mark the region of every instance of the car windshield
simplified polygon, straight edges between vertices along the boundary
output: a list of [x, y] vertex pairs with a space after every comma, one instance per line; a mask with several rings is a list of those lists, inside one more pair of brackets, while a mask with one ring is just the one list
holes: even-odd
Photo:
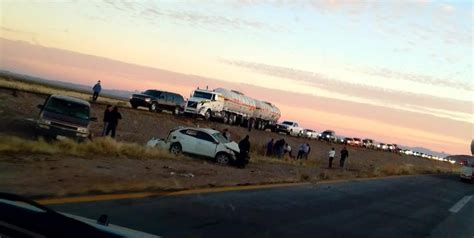
[[289, 121], [285, 121], [281, 124], [288, 125], [293, 125], [294, 123]]
[[161, 93], [160, 91], [152, 90], [146, 90], [143, 94], [149, 95], [151, 96], [158, 97], [162, 94]]
[[205, 92], [199, 91], [195, 91], [193, 95], [193, 97], [206, 99], [210, 99], [208, 100], [212, 99], [213, 94]]
[[228, 141], [226, 137], [223, 137], [225, 136], [221, 133], [215, 133], [211, 135], [220, 143], [228, 143], [229, 141], [229, 139]]
[[86, 105], [80, 104], [66, 100], [64, 100], [56, 98], [51, 98], [48, 102], [44, 109], [46, 111], [56, 113], [73, 117], [79, 119], [88, 120], [89, 118], [89, 107]]

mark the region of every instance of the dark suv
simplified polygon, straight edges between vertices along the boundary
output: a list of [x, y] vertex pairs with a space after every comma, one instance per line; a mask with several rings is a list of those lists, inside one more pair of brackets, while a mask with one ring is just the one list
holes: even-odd
[[163, 110], [173, 111], [173, 114], [177, 114], [184, 109], [185, 103], [184, 99], [181, 95], [174, 93], [164, 91], [154, 90], [147, 90], [140, 94], [133, 94], [131, 98], [130, 97], [130, 102], [131, 106], [135, 109], [139, 107], [145, 107], [149, 109], [149, 111], [156, 112], [160, 112]]
[[48, 138], [61, 139], [62, 137], [66, 137], [75, 139], [82, 141], [88, 138], [90, 133], [89, 128], [90, 121], [97, 121], [97, 118], [90, 117], [90, 106], [89, 102], [79, 99], [67, 96], [59, 95], [52, 95], [48, 97], [43, 105], [38, 105], [38, 108], [41, 110], [39, 116], [36, 126], [36, 134], [39, 136], [43, 136]]

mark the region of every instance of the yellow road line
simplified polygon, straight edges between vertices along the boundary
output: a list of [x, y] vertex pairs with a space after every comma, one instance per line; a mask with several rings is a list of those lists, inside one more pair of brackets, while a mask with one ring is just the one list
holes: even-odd
[[282, 184], [256, 185], [240, 186], [234, 186], [214, 188], [193, 189], [174, 192], [147, 192], [135, 193], [113, 194], [98, 195], [82, 196], [74, 197], [56, 198], [35, 200], [39, 203], [43, 205], [49, 205], [71, 203], [94, 202], [99, 201], [103, 201], [124, 199], [143, 198], [155, 196], [175, 196], [196, 194], [211, 193], [234, 191], [251, 190], [284, 187], [306, 185], [310, 183], [284, 183]]
[[91, 202], [100, 201], [113, 200], [122, 199], [139, 198], [143, 198], [152, 196], [156, 194], [157, 193], [153, 193], [144, 192], [140, 193], [115, 194], [93, 195], [89, 196], [67, 197], [63, 198], [41, 199], [35, 201], [43, 205], [48, 205], [59, 204], [70, 203]]
[[232, 191], [254, 190], [261, 189], [275, 188], [282, 187], [298, 186], [303, 185], [307, 185], [311, 183], [283, 183], [281, 184], [257, 185], [239, 186], [220, 187], [218, 188], [208, 188], [198, 189], [186, 190], [174, 192], [172, 192], [164, 194], [166, 196], [172, 196], [187, 195], [205, 193], [227, 192]]

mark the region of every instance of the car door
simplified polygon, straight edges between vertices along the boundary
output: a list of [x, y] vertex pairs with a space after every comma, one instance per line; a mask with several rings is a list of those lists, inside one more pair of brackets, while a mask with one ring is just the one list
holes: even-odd
[[217, 143], [213, 137], [207, 133], [206, 132], [198, 131], [197, 138], [198, 139], [196, 143], [195, 151], [197, 154], [213, 158], [215, 155], [216, 150], [217, 146]]
[[182, 147], [183, 152], [196, 154], [195, 153], [195, 149], [197, 142], [199, 139], [197, 138], [198, 132], [198, 131], [190, 129], [180, 131], [181, 134], [179, 139], [178, 137], [178, 140]]

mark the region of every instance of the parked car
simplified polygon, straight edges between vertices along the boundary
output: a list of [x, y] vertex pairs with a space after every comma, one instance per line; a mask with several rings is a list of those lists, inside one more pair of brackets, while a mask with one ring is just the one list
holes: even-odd
[[356, 146], [362, 146], [362, 140], [359, 138], [353, 138], [353, 145]]
[[302, 136], [304, 129], [300, 127], [299, 126], [297, 122], [288, 121], [284, 121], [281, 123], [277, 124], [276, 128], [276, 132], [279, 133], [284, 133], [288, 135], [298, 136]]
[[40, 109], [39, 117], [36, 123], [36, 135], [39, 136], [55, 139], [70, 138], [82, 141], [88, 138], [90, 134], [89, 126], [92, 121], [97, 121], [98, 118], [90, 117], [90, 105], [87, 101], [68, 96], [58, 95], [51, 95], [45, 100], [44, 104], [36, 106]]
[[344, 142], [342, 142], [346, 145], [354, 145], [354, 143], [353, 138], [346, 137], [345, 139], [344, 137]]
[[160, 147], [169, 151], [174, 154], [184, 153], [202, 156], [215, 159], [216, 162], [222, 164], [232, 164], [240, 152], [238, 144], [232, 141], [228, 141], [220, 132], [212, 129], [204, 128], [182, 127], [171, 129], [166, 139], [153, 139], [149, 141], [147, 145], [153, 147]]
[[184, 109], [185, 105], [185, 101], [183, 97], [176, 93], [150, 89], [140, 94], [133, 94], [130, 99], [130, 103], [132, 108], [136, 109], [139, 107], [145, 107], [149, 109], [149, 111], [156, 112], [160, 112], [163, 110], [171, 111], [175, 115]]
[[474, 180], [474, 161], [470, 160], [472, 161], [465, 161], [462, 165], [460, 172], [460, 176], [461, 180], [469, 181], [473, 182]]
[[324, 140], [330, 142], [335, 142], [336, 140], [336, 135], [334, 131], [330, 130], [325, 130], [327, 131], [322, 132], [320, 138], [322, 140]]
[[314, 130], [308, 129], [304, 129], [302, 135], [302, 137], [310, 139], [317, 139], [318, 137], [318, 132], [317, 134]]
[[378, 145], [377, 143], [377, 149], [382, 150], [388, 150], [388, 146], [387, 145], [383, 143], [379, 143]]
[[[339, 143], [344, 144], [345, 142], [345, 137], [340, 137], [336, 136], [335, 141], [337, 143]], [[321, 137], [321, 134], [318, 136]]]
[[362, 142], [363, 147], [368, 148], [374, 148], [374, 141], [371, 139], [364, 139]]

